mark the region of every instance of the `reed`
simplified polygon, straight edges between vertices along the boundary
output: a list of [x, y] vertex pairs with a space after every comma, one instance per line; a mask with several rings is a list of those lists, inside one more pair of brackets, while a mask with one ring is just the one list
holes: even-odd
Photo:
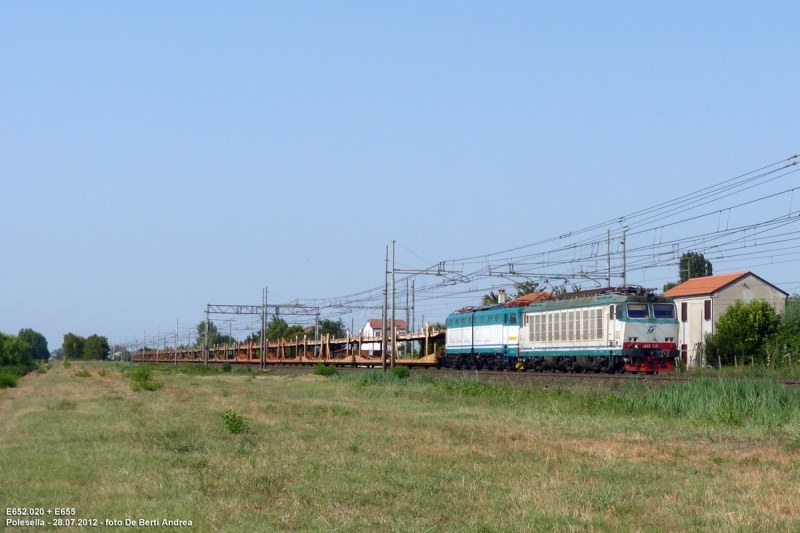
[[628, 390], [623, 392], [623, 405], [629, 413], [650, 412], [666, 417], [685, 418], [708, 421], [730, 425], [740, 425], [748, 423], [771, 427], [778, 426], [800, 419], [800, 389], [791, 388], [774, 380], [744, 379], [698, 379], [685, 382], [673, 383], [663, 387], [645, 387], [635, 384]]

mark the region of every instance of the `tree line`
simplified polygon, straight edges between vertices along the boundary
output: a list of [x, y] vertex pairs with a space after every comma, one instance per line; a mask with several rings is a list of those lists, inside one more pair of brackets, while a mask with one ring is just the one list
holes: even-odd
[[37, 368], [42, 362], [49, 360], [49, 352], [46, 338], [42, 334], [31, 329], [21, 329], [16, 336], [0, 332], [0, 387], [13, 386], [18, 378]]
[[[324, 319], [319, 320], [318, 334], [315, 326], [307, 327], [297, 324], [290, 325], [282, 317], [275, 317], [267, 323], [266, 336], [268, 341], [276, 341], [281, 339], [290, 340], [300, 337], [307, 336], [313, 339], [317, 334], [321, 336], [330, 334], [334, 338], [343, 338], [346, 334], [345, 325], [341, 319], [336, 320]], [[232, 344], [240, 342], [230, 335], [223, 334], [219, 331], [218, 327], [213, 321], [208, 320], [208, 345]], [[202, 321], [196, 326], [197, 334], [196, 347], [205, 345], [206, 327], [206, 321]], [[254, 331], [245, 338], [243, 342], [251, 342], [255, 344], [261, 344], [261, 331]]]
[[70, 332], [64, 335], [62, 347], [64, 359], [102, 360], [106, 359], [111, 351], [107, 337], [94, 334], [88, 337], [83, 337]]

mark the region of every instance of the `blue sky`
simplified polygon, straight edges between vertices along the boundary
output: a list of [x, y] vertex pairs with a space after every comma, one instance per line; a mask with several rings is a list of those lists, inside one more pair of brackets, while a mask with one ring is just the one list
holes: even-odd
[[[800, 151], [798, 4], [650, 3], [366, 2], [331, 3], [157, 2], [77, 3], [7, 2], [0, 5], [0, 173], [2, 182], [0, 294], [0, 330], [12, 333], [25, 326], [44, 332], [53, 348], [67, 331], [119, 338], [200, 322], [206, 303], [260, 303], [261, 288], [268, 285], [272, 302], [346, 295], [382, 284], [384, 246], [395, 238], [399, 263], [408, 268], [511, 248], [611, 219], [781, 160]], [[800, 286], [796, 261], [766, 265], [747, 258], [717, 266], [719, 272], [749, 268], [791, 292]], [[476, 293], [420, 302], [417, 313], [438, 320], [502, 280], [473, 279]], [[760, 220], [796, 201], [784, 195], [771, 203], [733, 212], [732, 220]], [[630, 274], [629, 281], [657, 287], [676, 276], [673, 266]], [[796, 173], [770, 185], [777, 192], [800, 184]], [[375, 313], [360, 311], [342, 317], [355, 323]], [[681, 229], [683, 237], [709, 229], [692, 224]], [[419, 286], [436, 284], [437, 278], [417, 278]]]

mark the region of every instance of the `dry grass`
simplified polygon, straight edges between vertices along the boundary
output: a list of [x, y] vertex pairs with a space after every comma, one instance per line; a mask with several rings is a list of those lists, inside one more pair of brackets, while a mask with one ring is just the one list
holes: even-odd
[[[581, 407], [583, 394], [534, 394], [512, 398], [471, 396], [421, 380], [360, 383], [345, 379], [227, 374], [204, 376], [163, 374], [156, 378], [166, 384], [159, 392], [132, 392], [128, 378], [108, 364], [106, 376], [72, 377], [82, 364], [67, 370], [57, 366], [48, 373], [25, 376], [17, 388], [0, 391], [0, 471], [5, 475], [0, 494], [6, 506], [74, 506], [81, 517], [191, 519], [197, 531], [701, 531], [796, 531], [800, 526], [800, 456], [789, 432], [745, 424], [735, 427], [658, 416], [605, 413]], [[251, 430], [235, 436], [226, 431], [221, 416], [228, 408], [243, 416]]]

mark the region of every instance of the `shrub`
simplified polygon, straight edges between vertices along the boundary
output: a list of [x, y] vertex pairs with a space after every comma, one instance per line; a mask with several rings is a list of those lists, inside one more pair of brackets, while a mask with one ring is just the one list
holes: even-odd
[[333, 365], [327, 366], [321, 363], [318, 363], [312, 373], [316, 375], [328, 376], [329, 377], [338, 375], [338, 369]]
[[70, 362], [65, 360], [63, 364], [63, 367], [67, 369], [71, 368], [71, 366], [72, 366]]
[[224, 362], [222, 365], [222, 372], [231, 372], [232, 370], [232, 366], [230, 362]]
[[104, 377], [106, 375], [106, 371], [103, 369], [102, 369], [98, 371], [98, 375], [102, 377]]
[[47, 367], [43, 366], [37, 369], [37, 373], [40, 374], [45, 374], [47, 371]]
[[11, 374], [5, 373], [0, 373], [0, 388], [15, 387], [17, 382], [17, 377]]
[[229, 409], [222, 415], [227, 431], [233, 434], [241, 434], [249, 431], [249, 427], [241, 416], [238, 416], [233, 410]]
[[90, 377], [91, 375], [89, 371], [87, 370], [80, 370], [82, 371], [78, 371], [73, 375], [76, 377]]
[[25, 375], [30, 371], [36, 368], [35, 366], [31, 367], [24, 365], [20, 364], [18, 365], [8, 365], [0, 366], [0, 373], [5, 373], [13, 375], [19, 378]]
[[152, 379], [152, 370], [145, 366], [139, 366], [129, 373], [132, 381], [131, 386], [132, 390], [137, 391], [142, 390], [153, 391], [158, 390], [163, 387], [163, 382], [156, 381]]
[[399, 365], [392, 368], [393, 375], [400, 379], [407, 378], [410, 376], [410, 370], [407, 366], [403, 365]]
[[764, 300], [755, 300], [748, 303], [738, 301], [724, 312], [720, 317], [715, 334], [707, 339], [707, 360], [712, 363], [715, 359], [723, 364], [731, 364], [735, 362], [734, 355], [738, 355], [738, 362], [743, 364], [747, 360], [762, 363], [766, 362], [766, 345], [772, 338], [780, 332], [782, 327], [781, 320], [773, 306]]

